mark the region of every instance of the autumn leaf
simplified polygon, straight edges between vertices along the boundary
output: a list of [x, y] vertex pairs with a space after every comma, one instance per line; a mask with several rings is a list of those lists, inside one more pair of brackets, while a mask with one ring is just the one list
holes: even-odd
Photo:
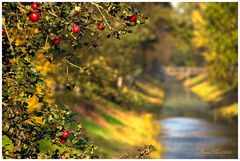
[[9, 60], [11, 64], [18, 64], [18, 58], [11, 58], [13, 59], [9, 59]]
[[49, 50], [51, 47], [50, 43], [46, 43], [44, 47], [42, 48], [45, 50]]
[[31, 116], [33, 117], [29, 117], [31, 118], [26, 121], [26, 122], [33, 125], [36, 124], [41, 124], [41, 125], [45, 123], [44, 121], [44, 117]]
[[22, 46], [28, 41], [25, 39], [16, 39], [16, 42], [15, 44], [18, 48], [18, 46]]
[[36, 86], [36, 94], [40, 95], [44, 95], [45, 93], [44, 88], [45, 90], [45, 88], [44, 84], [39, 84], [39, 82]]
[[39, 98], [34, 94], [30, 99], [29, 97], [28, 103], [28, 107], [27, 112], [31, 113], [32, 112], [37, 109], [40, 109], [42, 107], [43, 103], [39, 103]]

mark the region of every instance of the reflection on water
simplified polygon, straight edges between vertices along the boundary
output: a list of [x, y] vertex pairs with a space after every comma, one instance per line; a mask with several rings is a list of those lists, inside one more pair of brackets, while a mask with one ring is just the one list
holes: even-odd
[[163, 158], [176, 158], [180, 159], [187, 158], [228, 158], [237, 158], [237, 125], [232, 125], [230, 126], [222, 123], [212, 122], [211, 117], [210, 106], [206, 103], [202, 101], [191, 93], [186, 90], [182, 87], [180, 82], [178, 82], [172, 78], [168, 78], [166, 88], [166, 95], [165, 106], [163, 109], [161, 114], [162, 118], [160, 122], [162, 129], [162, 135], [160, 136], [160, 140], [163, 145], [165, 149], [165, 153], [163, 154]]
[[166, 149], [165, 150], [164, 158], [237, 158], [237, 139], [234, 137], [237, 137], [236, 130], [232, 130], [232, 128], [228, 126], [224, 125], [215, 124], [201, 119], [189, 118], [174, 117], [170, 118], [161, 120], [162, 130], [165, 133], [161, 136], [161, 140]]

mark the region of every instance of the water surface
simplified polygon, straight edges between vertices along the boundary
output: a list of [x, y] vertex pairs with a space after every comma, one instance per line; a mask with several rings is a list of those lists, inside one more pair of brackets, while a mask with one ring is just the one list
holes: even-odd
[[237, 125], [227, 124], [214, 121], [212, 117], [210, 106], [208, 103], [204, 102], [188, 90], [183, 87], [180, 82], [171, 77], [167, 77], [167, 79], [165, 82], [165, 90], [166, 96], [165, 101], [165, 105], [160, 115], [161, 115], [160, 123], [162, 128], [161, 132], [160, 141], [163, 145], [165, 149], [163, 156], [163, 158], [168, 159], [195, 159], [200, 158], [204, 159], [219, 158], [237, 158], [237, 141]]

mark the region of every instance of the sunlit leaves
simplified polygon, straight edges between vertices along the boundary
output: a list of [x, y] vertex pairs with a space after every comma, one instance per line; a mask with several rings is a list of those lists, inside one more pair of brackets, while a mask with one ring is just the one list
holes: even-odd
[[[208, 70], [210, 75], [214, 81], [222, 85], [226, 85], [235, 86], [237, 85], [237, 63], [238, 65], [237, 58], [237, 23], [237, 3], [208, 3], [204, 4], [200, 4], [200, 8], [193, 12], [193, 13], [197, 12], [199, 14], [193, 14], [195, 17], [193, 23], [195, 27], [195, 39], [203, 46], [207, 48], [205, 54], [205, 58]], [[232, 37], [229, 39], [226, 37]], [[201, 42], [198, 41], [201, 40]]]
[[33, 95], [30, 99], [29, 97], [28, 103], [28, 107], [27, 112], [31, 112], [35, 110], [36, 109], [40, 109], [41, 108], [43, 104], [41, 103], [39, 103], [39, 98], [35, 95]]

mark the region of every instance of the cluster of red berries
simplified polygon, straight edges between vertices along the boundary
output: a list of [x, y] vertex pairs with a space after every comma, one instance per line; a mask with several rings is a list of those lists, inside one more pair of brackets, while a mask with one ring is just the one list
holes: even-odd
[[68, 130], [64, 130], [66, 131], [62, 132], [62, 136], [60, 137], [60, 141], [63, 145], [65, 143], [70, 134], [70, 131]]
[[[29, 16], [29, 18], [32, 22], [36, 22], [40, 19], [40, 15], [38, 11], [34, 12], [30, 12], [28, 16]], [[37, 4], [36, 2], [32, 4], [31, 7], [33, 10], [38, 10], [38, 2]]]
[[[34, 12], [30, 12], [28, 16], [29, 16], [29, 18], [32, 22], [36, 22], [40, 19], [40, 15], [38, 11]], [[34, 2], [31, 6], [32, 9], [34, 10], [38, 10], [38, 3], [36, 2]], [[60, 39], [56, 38], [51, 41], [56, 45], [58, 45], [60, 43]]]

